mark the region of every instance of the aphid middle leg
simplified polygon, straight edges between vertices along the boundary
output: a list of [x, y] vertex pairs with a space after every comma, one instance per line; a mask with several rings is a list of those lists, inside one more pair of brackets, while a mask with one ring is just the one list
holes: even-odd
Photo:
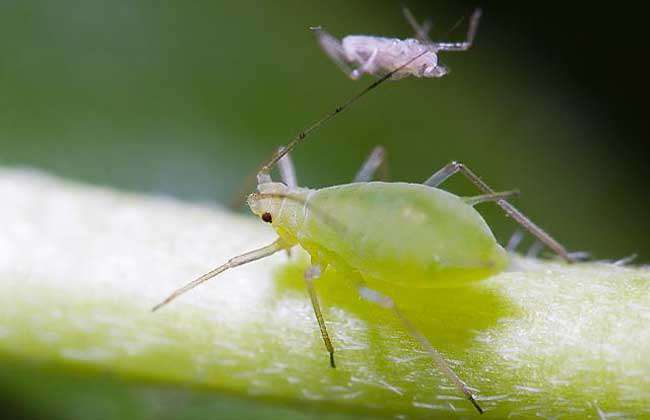
[[329, 353], [330, 361], [330, 366], [334, 369], [336, 367], [334, 357], [334, 349], [323, 318], [318, 298], [313, 284], [313, 280], [321, 276], [321, 270], [320, 266], [314, 265], [306, 270], [304, 276], [312, 306], [319, 326], [322, 338], [326, 348]]
[[482, 409], [479, 405], [474, 395], [468, 387], [452, 369], [440, 353], [432, 346], [430, 342], [404, 315], [399, 309], [391, 298], [365, 286], [362, 282], [357, 285], [360, 296], [364, 299], [377, 304], [392, 311], [404, 327], [420, 344], [433, 360], [436, 366], [461, 393], [472, 403], [479, 413], [483, 413]]
[[[278, 167], [280, 174], [281, 179], [284, 184], [290, 189], [294, 189], [298, 187], [297, 176], [296, 177], [295, 167], [289, 153], [286, 153], [278, 162]], [[281, 146], [277, 152], [281, 152], [282, 147]]]
[[[571, 263], [576, 261], [566, 250], [562, 245], [508, 202], [502, 198], [495, 201], [505, 212], [507, 216], [511, 217], [524, 228], [527, 230], [566, 261]], [[459, 172], [462, 174], [484, 194], [495, 194], [495, 191], [490, 187], [465, 165], [459, 162], [452, 162], [447, 165], [432, 175], [432, 176], [423, 183], [435, 188], [451, 176]]]
[[357, 173], [353, 181], [354, 182], [371, 182], [377, 170], [381, 168], [380, 179], [387, 180], [388, 176], [388, 167], [386, 157], [386, 152], [384, 146], [376, 146], [369, 155]]
[[506, 250], [511, 253], [515, 252], [518, 246], [521, 242], [523, 240], [524, 234], [520, 229], [517, 229], [512, 235], [508, 241], [507, 245], [506, 246]]
[[470, 19], [468, 30], [465, 42], [439, 42], [430, 44], [432, 49], [436, 51], [463, 51], [467, 50], [472, 46], [478, 26], [482, 12], [481, 9], [476, 9], [472, 15]]
[[369, 57], [359, 68], [355, 69], [349, 73], [349, 77], [354, 80], [358, 79], [365, 73], [371, 72], [371, 67], [373, 66], [379, 50], [375, 47]]
[[[296, 174], [295, 167], [289, 153], [286, 153], [278, 162], [278, 168], [282, 182], [290, 189], [294, 189], [298, 187], [298, 183]], [[288, 258], [291, 258], [291, 248], [289, 247], [285, 249]], [[282, 147], [278, 148], [278, 153], [282, 153]]]
[[541, 242], [537, 241], [535, 241], [529, 248], [527, 252], [526, 253], [526, 257], [531, 258], [537, 258], [542, 250], [544, 246]]

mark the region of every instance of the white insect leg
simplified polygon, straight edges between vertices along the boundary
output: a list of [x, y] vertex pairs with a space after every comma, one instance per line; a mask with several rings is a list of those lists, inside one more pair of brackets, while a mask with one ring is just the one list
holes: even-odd
[[163, 301], [152, 308], [152, 311], [155, 311], [186, 292], [214, 277], [229, 269], [246, 264], [250, 262], [264, 258], [284, 249], [286, 249], [286, 244], [279, 238], [271, 244], [255, 250], [242, 254], [231, 259], [224, 264], [192, 281], [186, 285], [176, 290]]
[[343, 72], [349, 75], [352, 70], [342, 46], [341, 42], [339, 40], [328, 33], [319, 26], [311, 28], [315, 33], [318, 39], [318, 41], [324, 51], [335, 63]]
[[463, 51], [467, 50], [472, 46], [476, 33], [482, 12], [481, 9], [476, 9], [472, 15], [470, 19], [468, 30], [465, 42], [437, 42], [431, 43], [431, 48], [435, 51]]
[[515, 252], [517, 248], [523, 239], [524, 235], [524, 234], [521, 230], [517, 229], [512, 235], [508, 241], [507, 245], [506, 246], [506, 250], [511, 253]]
[[382, 179], [386, 179], [388, 170], [386, 159], [386, 152], [384, 146], [376, 146], [369, 155], [357, 173], [353, 181], [354, 182], [370, 182], [373, 178], [376, 172], [379, 168], [383, 169], [381, 174]]
[[375, 48], [367, 60], [358, 68], [349, 73], [349, 77], [354, 80], [358, 79], [365, 73], [370, 72], [372, 66], [373, 66], [379, 50]]
[[[296, 177], [295, 167], [289, 153], [286, 153], [278, 162], [278, 167], [280, 174], [282, 182], [290, 189], [294, 189], [298, 187], [297, 176]], [[282, 147], [278, 148], [278, 153], [281, 153]]]
[[[279, 172], [283, 183], [290, 188], [294, 188], [298, 186], [294, 166], [291, 157], [287, 154], [282, 156], [278, 161]], [[242, 184], [241, 189], [237, 193], [233, 195], [229, 204], [230, 208], [236, 209], [242, 206], [251, 190], [254, 186], [258, 172], [249, 174]], [[270, 158], [282, 152], [282, 147], [279, 147]], [[270, 176], [263, 178], [264, 182], [271, 182]]]
[[540, 241], [535, 241], [529, 248], [527, 252], [526, 253], [526, 257], [531, 258], [537, 258], [542, 250], [544, 246]]
[[[532, 234], [566, 261], [570, 263], [575, 261], [573, 257], [569, 254], [563, 246], [508, 202], [503, 199], [499, 199], [495, 202], [505, 211], [507, 216], [511, 217], [524, 228]], [[452, 162], [432, 175], [424, 184], [429, 186], [436, 187], [453, 175], [459, 172], [463, 174], [469, 181], [485, 194], [493, 194], [496, 192], [484, 182], [478, 176], [462, 163], [456, 162]]]
[[431, 29], [432, 25], [431, 21], [427, 20], [421, 25], [417, 21], [414, 16], [411, 12], [407, 7], [403, 6], [402, 11], [406, 20], [413, 29], [415, 33], [415, 38], [422, 42], [426, 44], [432, 44], [432, 42], [428, 35], [428, 34]]
[[364, 299], [377, 304], [392, 311], [406, 329], [420, 344], [426, 351], [433, 360], [437, 367], [459, 391], [463, 393], [468, 400], [472, 403], [479, 413], [483, 413], [482, 409], [477, 402], [475, 397], [469, 388], [451, 368], [447, 362], [439, 352], [434, 348], [426, 337], [415, 328], [415, 327], [402, 313], [391, 298], [367, 287], [363, 283], [359, 283], [358, 288], [360, 295]]
[[[289, 189], [294, 189], [298, 187], [298, 183], [296, 174], [295, 167], [289, 153], [286, 153], [278, 162], [278, 169], [280, 174], [281, 180]], [[292, 253], [290, 246], [284, 250], [288, 258], [291, 258]], [[277, 153], [282, 153], [282, 147], [279, 147]]]
[[334, 349], [331, 340], [327, 331], [317, 295], [313, 284], [313, 280], [321, 276], [321, 267], [314, 265], [307, 269], [304, 276], [312, 306], [319, 326], [322, 338], [326, 348], [329, 353], [330, 361], [330, 365], [332, 368], [336, 368], [334, 357]]
[[491, 194], [485, 194], [476, 196], [468, 197], [464, 197], [465, 202], [469, 205], [473, 206], [481, 203], [494, 201], [511, 197], [515, 196], [519, 194], [519, 190], [512, 190], [510, 191], [498, 192]]

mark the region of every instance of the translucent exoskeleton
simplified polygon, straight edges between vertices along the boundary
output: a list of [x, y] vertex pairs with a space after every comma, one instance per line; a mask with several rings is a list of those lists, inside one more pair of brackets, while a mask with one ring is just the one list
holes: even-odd
[[439, 63], [438, 53], [445, 51], [465, 51], [472, 46], [481, 14], [481, 9], [476, 9], [470, 19], [466, 40], [462, 42], [432, 42], [428, 35], [430, 23], [419, 24], [408, 9], [404, 8], [403, 12], [408, 22], [415, 31], [415, 38], [402, 39], [365, 35], [350, 35], [345, 37], [340, 41], [320, 27], [312, 28], [316, 33], [320, 45], [327, 55], [352, 79], [358, 79], [365, 73], [380, 76], [390, 72], [406, 60], [421, 54], [419, 58], [392, 75], [392, 79], [399, 79], [409, 76], [432, 78], [441, 77], [448, 73], [448, 69]]
[[[188, 291], [227, 270], [297, 246], [301, 247], [311, 256], [311, 265], [304, 275], [307, 289], [329, 358], [330, 366], [335, 367], [335, 346], [328, 333], [314, 284], [324, 271], [331, 267], [347, 275], [362, 298], [390, 310], [404, 327], [428, 354], [440, 372], [482, 413], [481, 408], [471, 390], [451, 368], [445, 359], [404, 315], [392, 297], [373, 289], [373, 283], [380, 281], [420, 288], [426, 290], [454, 283], [478, 281], [501, 271], [508, 265], [509, 255], [497, 242], [486, 222], [474, 208], [476, 204], [493, 200], [513, 219], [567, 262], [573, 262], [573, 258], [559, 243], [520, 212], [506, 200], [513, 192], [495, 192], [466, 166], [452, 161], [422, 183], [394, 183], [373, 181], [375, 172], [385, 164], [385, 153], [381, 146], [375, 149], [361, 167], [352, 183], [320, 189], [299, 188], [294, 170], [288, 154], [312, 132], [341, 112], [365, 94], [410, 66], [427, 52], [423, 52], [406, 60], [356, 95], [300, 132], [290, 143], [279, 149], [257, 174], [257, 192], [249, 195], [247, 202], [252, 212], [275, 229], [279, 237], [273, 243], [238, 256], [178, 289], [152, 309], [158, 309]], [[438, 188], [447, 178], [459, 172], [478, 188], [481, 194], [473, 197], [460, 197]], [[283, 182], [273, 182], [270, 172], [278, 163]]]

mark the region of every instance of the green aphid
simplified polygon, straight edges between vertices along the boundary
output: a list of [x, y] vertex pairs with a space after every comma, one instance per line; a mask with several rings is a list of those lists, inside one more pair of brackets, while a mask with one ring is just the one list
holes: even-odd
[[[504, 199], [517, 192], [495, 192], [468, 168], [454, 161], [436, 172], [422, 184], [373, 182], [374, 173], [385, 163], [383, 147], [376, 148], [363, 165], [352, 183], [320, 189], [298, 188], [293, 167], [288, 154], [313, 131], [369, 91], [390, 78], [400, 67], [378, 80], [353, 98], [301, 132], [293, 141], [279, 150], [257, 175], [258, 192], [248, 195], [248, 204], [253, 213], [277, 230], [278, 238], [271, 244], [238, 256], [177, 290], [153, 309], [158, 309], [189, 290], [227, 270], [297, 246], [301, 247], [311, 256], [311, 266], [305, 273], [306, 284], [331, 365], [335, 368], [334, 349], [323, 318], [313, 282], [328, 267], [334, 268], [355, 284], [361, 297], [389, 309], [429, 355], [437, 367], [474, 406], [479, 412], [483, 412], [471, 390], [451, 368], [443, 357], [403, 314], [389, 295], [376, 289], [386, 290], [385, 285], [398, 285], [421, 288], [424, 294], [437, 287], [459, 286], [465, 283], [484, 279], [505, 269], [509, 263], [509, 255], [497, 241], [484, 219], [473, 207], [480, 202], [494, 201], [511, 217], [567, 262], [573, 262], [572, 256], [557, 242]], [[458, 172], [468, 178], [483, 194], [473, 197], [461, 197], [437, 188], [441, 183]], [[269, 173], [275, 164], [279, 165], [283, 183], [273, 182]]]

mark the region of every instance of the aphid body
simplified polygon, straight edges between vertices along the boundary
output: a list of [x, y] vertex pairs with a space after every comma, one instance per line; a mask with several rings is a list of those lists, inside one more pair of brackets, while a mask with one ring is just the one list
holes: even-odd
[[[439, 63], [438, 53], [442, 51], [465, 51], [471, 47], [477, 28], [481, 12], [477, 9], [471, 18], [466, 41], [462, 42], [434, 42], [429, 39], [427, 32], [430, 24], [419, 25], [408, 9], [404, 9], [405, 17], [416, 32], [415, 38], [402, 39], [368, 35], [347, 35], [340, 41], [319, 27], [313, 28], [317, 35], [319, 43], [327, 55], [352, 79], [357, 79], [365, 73], [377, 76], [381, 76], [392, 72], [391, 79], [399, 79], [409, 76], [432, 78], [441, 77], [448, 73], [448, 69]], [[419, 57], [406, 65], [402, 64], [415, 57]], [[393, 71], [401, 65], [398, 71]]]
[[262, 184], [258, 187], [262, 194], [252, 194], [248, 201], [253, 212], [258, 215], [270, 214], [273, 226], [286, 245], [299, 245], [311, 255], [312, 263], [324, 268], [331, 265], [344, 272], [357, 273], [369, 284], [390, 283], [421, 287], [436, 287], [462, 284], [463, 281], [478, 280], [500, 271], [507, 265], [507, 253], [497, 242], [485, 221], [466, 199], [440, 189], [420, 184], [376, 182], [346, 184], [317, 190], [300, 188], [290, 189], [281, 183]]
[[[350, 35], [343, 38], [341, 44], [347, 62], [360, 68], [366, 73], [377, 75], [385, 74], [395, 68], [397, 63], [404, 62], [408, 59], [422, 54], [422, 56], [393, 75], [392, 79], [400, 79], [411, 75], [417, 77], [441, 77], [447, 73], [447, 68], [438, 65], [437, 52], [416, 39], [411, 38], [403, 40], [399, 39], [365, 35]], [[351, 79], [361, 77], [361, 70], [353, 70], [350, 74]]]

